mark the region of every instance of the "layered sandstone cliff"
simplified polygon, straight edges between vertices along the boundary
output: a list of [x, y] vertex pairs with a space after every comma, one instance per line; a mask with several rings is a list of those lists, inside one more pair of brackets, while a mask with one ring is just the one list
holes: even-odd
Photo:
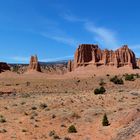
[[92, 64], [98, 66], [102, 65], [106, 65], [109, 66], [109, 65], [117, 67], [129, 66], [133, 68], [136, 68], [136, 60], [135, 55], [133, 51], [129, 49], [127, 45], [125, 45], [115, 51], [109, 50], [102, 50], [97, 46], [99, 45], [89, 44], [80, 44], [78, 48], [75, 53], [74, 60], [74, 68], [76, 68], [80, 66], [84, 66]]
[[38, 57], [35, 55], [36, 56], [31, 56], [30, 63], [28, 68], [29, 72], [30, 70], [35, 71], [41, 72], [41, 70], [40, 65], [38, 61]]

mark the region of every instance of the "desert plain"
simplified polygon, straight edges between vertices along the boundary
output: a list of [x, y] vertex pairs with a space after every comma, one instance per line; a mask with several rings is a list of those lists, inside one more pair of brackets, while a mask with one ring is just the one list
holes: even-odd
[[[140, 74], [139, 70], [132, 70], [125, 68], [107, 68], [101, 67], [97, 69], [93, 67], [91, 73], [91, 66], [77, 68], [77, 71], [67, 73], [63, 75], [50, 75], [38, 72], [28, 72], [23, 74], [19, 74], [9, 71], [4, 72], [0, 74], [0, 93], [1, 91], [0, 100], [0, 140], [52, 140], [56, 139], [69, 140], [140, 140], [140, 79], [135, 76], [135, 80], [131, 81], [126, 81], [124, 76], [126, 69], [128, 74]], [[112, 83], [109, 79], [115, 75], [122, 78], [125, 84], [121, 85]], [[106, 91], [104, 94], [95, 95], [94, 90], [99, 87], [102, 83]], [[109, 122], [108, 126], [102, 126], [102, 120], [105, 113], [106, 113]], [[68, 130], [71, 125], [74, 125], [76, 129], [76, 133], [70, 133]]]

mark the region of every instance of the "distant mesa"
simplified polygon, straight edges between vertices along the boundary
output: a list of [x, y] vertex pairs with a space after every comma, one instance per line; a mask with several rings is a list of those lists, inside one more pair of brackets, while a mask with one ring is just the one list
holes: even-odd
[[33, 56], [31, 56], [30, 61], [30, 63], [28, 67], [28, 71], [34, 71], [41, 72], [41, 69], [40, 64], [39, 64], [37, 55]]
[[7, 63], [3, 62], [0, 62], [0, 72], [4, 72], [5, 71], [10, 70], [10, 68]]
[[118, 49], [114, 51], [113, 50], [109, 50], [105, 49], [106, 50], [102, 50], [97, 46], [99, 45], [91, 44], [81, 44], [76, 51], [74, 57], [74, 61], [68, 63], [68, 67], [69, 71], [70, 71], [77, 68], [82, 66], [93, 65], [97, 66], [97, 67], [102, 65], [107, 66], [113, 66], [118, 68], [121, 67], [127, 66], [133, 68], [133, 69], [137, 67], [138, 64], [140, 67], [140, 59], [137, 63], [136, 60], [136, 58], [134, 52], [130, 49], [129, 49], [127, 45], [125, 45]]

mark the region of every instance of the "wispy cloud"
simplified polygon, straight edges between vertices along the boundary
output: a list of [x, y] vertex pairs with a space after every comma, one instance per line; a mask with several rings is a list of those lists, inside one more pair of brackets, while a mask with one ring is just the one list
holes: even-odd
[[66, 20], [72, 22], [86, 22], [86, 19], [79, 18], [69, 13], [70, 14], [66, 13], [62, 15], [61, 16]]
[[41, 33], [41, 35], [45, 37], [56, 41], [70, 46], [76, 46], [78, 43], [78, 41], [71, 37], [67, 37], [66, 35], [62, 35], [56, 34], [58, 33], [51, 35], [53, 34], [47, 33]]
[[88, 32], [92, 33], [93, 37], [97, 43], [101, 44], [102, 46], [107, 47], [111, 49], [115, 49], [119, 46], [119, 42], [114, 32], [115, 31], [113, 31], [109, 29], [108, 28], [95, 26], [93, 23], [87, 22], [85, 24], [85, 28]]
[[92, 34], [92, 39], [102, 46], [102, 47], [106, 47], [111, 49], [115, 49], [119, 46], [120, 42], [118, 40], [114, 31], [105, 27], [101, 27], [94, 24], [95, 23], [85, 18], [79, 18], [71, 14], [67, 14], [69, 13], [65, 14], [64, 13], [63, 18], [66, 20], [70, 22], [78, 22], [83, 25], [83, 27], [88, 33]]

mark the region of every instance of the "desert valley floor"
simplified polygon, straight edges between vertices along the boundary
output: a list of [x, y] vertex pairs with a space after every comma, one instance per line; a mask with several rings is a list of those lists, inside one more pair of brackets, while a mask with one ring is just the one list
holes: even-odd
[[[5, 72], [0, 74], [0, 93], [1, 91], [0, 100], [0, 140], [51, 140], [55, 139], [70, 140], [140, 140], [140, 78], [137, 78], [133, 81], [124, 81], [124, 85], [117, 85], [111, 82], [110, 83], [110, 79], [115, 73], [111, 74], [103, 73], [98, 75], [99, 71], [91, 74], [86, 73], [85, 76], [81, 71], [81, 75], [79, 76], [73, 73], [69, 73], [64, 75], [49, 75], [41, 73], [36, 72], [34, 73], [18, 74], [11, 72]], [[105, 94], [101, 95], [94, 95], [94, 89], [98, 87], [101, 81], [104, 82], [104, 86], [106, 90]], [[110, 125], [108, 126], [102, 126], [102, 117], [106, 112]], [[69, 133], [68, 129], [70, 125], [74, 125], [78, 133]], [[118, 76], [123, 78], [121, 71]], [[130, 73], [134, 72], [135, 73], [140, 71], [130, 71]]]

